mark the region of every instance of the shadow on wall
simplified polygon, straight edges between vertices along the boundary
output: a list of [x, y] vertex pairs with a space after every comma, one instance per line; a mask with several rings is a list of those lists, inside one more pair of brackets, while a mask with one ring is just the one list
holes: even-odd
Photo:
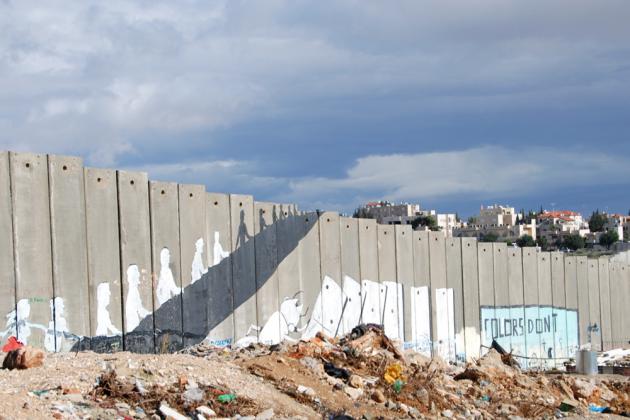
[[[125, 350], [140, 353], [176, 351], [183, 345], [190, 346], [202, 342], [210, 332], [230, 316], [234, 310], [250, 299], [271, 277], [280, 263], [296, 249], [300, 241], [316, 224], [319, 216], [313, 213], [301, 218], [292, 211], [283, 214], [278, 218], [274, 210], [274, 221], [271, 225], [261, 224], [261, 232], [252, 236], [248, 230], [244, 220], [245, 214], [241, 210], [240, 221], [236, 242], [237, 248], [218, 263], [210, 267], [200, 279], [184, 288], [185, 305], [182, 309], [182, 295], [176, 295], [167, 300], [155, 311], [142, 319], [134, 330], [124, 335]], [[250, 263], [255, 252], [256, 243], [263, 244], [273, 240], [276, 236], [274, 230], [278, 232], [287, 230], [295, 233], [275, 239], [283, 242], [282, 247], [274, 246], [278, 255], [268, 256], [271, 263], [263, 264], [264, 269], [258, 273], [258, 278], [245, 279], [238, 275], [232, 275], [243, 271], [242, 265]], [[99, 336], [85, 339], [75, 345], [74, 350], [89, 348], [98, 352], [107, 352], [119, 350], [120, 337]], [[159, 331], [154, 329], [154, 324], [163, 326]], [[181, 330], [182, 311], [184, 322], [183, 334]], [[154, 349], [154, 337], [163, 337], [158, 339]]]

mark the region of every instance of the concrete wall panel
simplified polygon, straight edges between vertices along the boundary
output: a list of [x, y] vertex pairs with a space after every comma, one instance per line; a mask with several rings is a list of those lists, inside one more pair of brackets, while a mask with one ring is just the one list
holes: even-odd
[[362, 305], [362, 323], [380, 323], [380, 290], [379, 277], [378, 254], [378, 248], [377, 225], [375, 220], [367, 219], [358, 219], [360, 262]]
[[[279, 343], [283, 338], [281, 332], [281, 316], [278, 316], [280, 308], [279, 295], [278, 256], [278, 246], [289, 242], [290, 238], [285, 235], [281, 229], [283, 236], [277, 237], [277, 223], [279, 219], [285, 219], [285, 224], [289, 224], [289, 217], [293, 220], [294, 216], [285, 216], [280, 206], [272, 203], [254, 202], [254, 226], [256, 259], [257, 309], [257, 317], [259, 330], [259, 342], [270, 345]], [[297, 263], [292, 264], [295, 268]]]
[[574, 357], [579, 347], [578, 293], [577, 274], [577, 268], [578, 264], [577, 257], [573, 257], [565, 256], [565, 289], [566, 307], [568, 311], [567, 316], [567, 337], [568, 357]]
[[41, 348], [52, 340], [54, 349], [54, 325], [51, 312], [51, 302], [53, 298], [52, 263], [47, 155], [22, 153], [10, 153], [10, 161], [14, 242], [17, 310], [18, 324], [23, 323], [29, 325], [17, 330], [18, 339], [27, 344]]
[[[205, 185], [188, 185], [184, 184], [178, 186], [181, 276], [181, 286], [185, 289], [189, 286], [200, 281], [204, 275], [208, 272], [207, 257], [210, 239], [207, 234], [206, 221], [206, 196]], [[185, 346], [197, 343], [204, 339], [207, 333], [207, 321], [205, 312], [196, 309], [206, 307], [208, 299], [208, 281], [203, 281], [200, 286], [202, 292], [186, 293], [182, 294], [183, 314], [182, 320], [183, 342]]]
[[608, 350], [612, 348], [611, 309], [610, 281], [609, 272], [609, 260], [605, 256], [598, 259], [599, 291], [601, 313], [600, 324], [603, 350]]
[[[432, 328], [432, 338], [434, 354], [442, 355], [445, 359], [448, 358], [449, 349], [448, 343], [445, 339], [449, 333], [441, 333], [448, 330], [448, 325], [450, 316], [448, 305], [447, 279], [446, 276], [446, 254], [445, 239], [442, 232], [430, 232], [429, 234], [430, 279], [431, 285], [431, 306]], [[440, 295], [446, 299], [439, 301], [447, 303], [446, 307], [442, 306], [438, 307], [438, 296]], [[437, 320], [441, 320], [439, 327]]]
[[[600, 351], [602, 350], [601, 320], [600, 305], [599, 280], [599, 268], [597, 259], [588, 258], [587, 262], [588, 266], [587, 274], [588, 279], [589, 309], [589, 319], [592, 327], [593, 326], [597, 325], [598, 329], [593, 328], [590, 334], [591, 347], [593, 350]], [[587, 331], [587, 342], [589, 334]]]
[[[298, 283], [299, 287], [299, 291], [303, 292], [299, 295], [303, 317], [302, 315], [300, 322], [300, 330], [303, 324], [307, 325], [307, 330], [299, 332], [305, 336], [309, 334], [313, 335], [322, 329], [321, 321], [323, 312], [322, 299], [322, 281], [323, 277], [321, 273], [320, 238], [320, 219], [317, 213], [313, 212], [311, 213], [305, 213], [298, 218], [298, 226], [300, 230], [300, 240], [298, 245], [299, 265], [299, 270], [300, 274]], [[280, 286], [281, 286], [286, 282], [282, 281]]]
[[528, 357], [540, 357], [541, 353], [541, 346], [540, 337], [535, 332], [535, 324], [539, 316], [538, 270], [538, 260], [536, 248], [527, 247], [523, 249], [523, 283], [524, 289], [525, 321], [525, 329], [526, 353]]
[[[492, 320], [496, 319], [495, 299], [494, 290], [494, 262], [492, 244], [480, 242], [478, 245], [478, 262], [479, 284], [479, 302], [481, 310], [480, 317], [481, 321], [481, 342], [482, 346], [489, 347], [495, 334], [493, 331], [493, 324]], [[481, 353], [485, 353], [484, 348]], [[495, 330], [498, 328], [495, 324]]]
[[230, 195], [231, 222], [232, 236], [232, 247], [234, 251], [232, 255], [232, 276], [234, 312], [234, 327], [235, 337], [237, 341], [247, 336], [253, 326], [258, 325], [257, 318], [256, 285], [254, 231], [254, 210], [253, 197], [245, 195]]
[[492, 243], [493, 263], [494, 294], [495, 306], [495, 314], [497, 321], [497, 330], [493, 332], [493, 338], [497, 340], [504, 348], [513, 348], [511, 343], [513, 331], [510, 315], [509, 306], [509, 289], [508, 272], [507, 245], [504, 243]]
[[[286, 301], [293, 299], [298, 306], [306, 307], [304, 300], [304, 294], [300, 282], [300, 266], [299, 243], [296, 248], [293, 244], [300, 241], [303, 231], [305, 222], [303, 216], [289, 216], [289, 211], [281, 206], [276, 206], [274, 216], [276, 221], [273, 227], [276, 231], [277, 252], [274, 258], [278, 265], [276, 274], [278, 285], [278, 305], [282, 305]], [[294, 339], [300, 339], [300, 334], [297, 328], [287, 328], [287, 332], [288, 336]], [[278, 319], [279, 329], [282, 324], [282, 320]], [[283, 215], [287, 212], [287, 216]], [[300, 326], [296, 323], [296, 327]], [[317, 281], [319, 284], [319, 277]]]
[[454, 329], [452, 333], [454, 337], [455, 354], [457, 361], [464, 362], [466, 358], [464, 326], [464, 308], [463, 283], [462, 246], [462, 242], [461, 238], [446, 238], [447, 288], [453, 289], [454, 318], [452, 322]]
[[626, 305], [621, 291], [623, 290], [623, 282], [622, 263], [612, 262], [609, 268], [609, 274], [611, 297], [611, 312], [612, 348], [617, 348], [623, 346], [623, 322]]
[[525, 332], [526, 330], [525, 317], [523, 279], [522, 263], [523, 265], [522, 254], [522, 249], [518, 248], [510, 248], [507, 250], [508, 258], [508, 263], [509, 303], [509, 308], [510, 318], [513, 324], [511, 339], [511, 350], [515, 355], [526, 356]]
[[462, 238], [462, 276], [463, 292], [464, 336], [467, 360], [480, 357], [481, 335], [480, 314], [478, 270], [478, 259], [477, 240], [473, 238]]
[[15, 326], [17, 322], [15, 315], [15, 278], [13, 238], [13, 225], [11, 203], [11, 192], [9, 162], [9, 156], [8, 152], [0, 152], [0, 268], [0, 290], [4, 291], [0, 295], [0, 314], [7, 317], [8, 328], [0, 333], [0, 339], [3, 343], [10, 335], [16, 335]]
[[[555, 357], [560, 359], [568, 356], [568, 340], [566, 310], [565, 281], [565, 274], [564, 269], [565, 267], [564, 254], [560, 252], [553, 252], [551, 255], [551, 271], [552, 295], [554, 324], [554, 345]], [[560, 367], [562, 364], [562, 360], [556, 360], [556, 366]]]
[[[151, 220], [151, 245], [152, 259], [154, 263], [153, 286], [153, 297], [155, 313], [154, 317], [156, 352], [161, 353], [176, 351], [182, 348], [183, 344], [182, 313], [182, 282], [179, 222], [178, 186], [176, 183], [156, 182], [150, 181], [149, 186], [149, 200]], [[166, 306], [159, 311], [157, 310], [170, 301], [168, 311]]]
[[90, 333], [91, 337], [90, 346], [93, 351], [100, 352], [112, 352], [122, 350], [123, 312], [120, 254], [117, 177], [116, 171], [103, 169], [85, 168], [84, 178], [85, 184], [86, 219], [89, 283]]
[[229, 194], [206, 193], [206, 218], [207, 238], [209, 238], [207, 257], [208, 272], [206, 276], [207, 282], [207, 304], [205, 308], [208, 334], [205, 341], [213, 345], [222, 347], [233, 343], [234, 337], [234, 321], [232, 311], [233, 305], [232, 266], [232, 232], [230, 202]]
[[395, 231], [394, 226], [386, 225], [377, 225], [378, 238], [379, 266], [379, 276], [381, 283], [381, 299], [380, 299], [382, 318], [382, 323], [385, 329], [385, 333], [391, 338], [396, 339], [404, 339], [400, 335], [399, 327], [400, 319], [400, 315], [398, 311], [399, 290], [396, 273]]
[[153, 317], [149, 317], [153, 310], [153, 300], [152, 263], [150, 241], [150, 217], [147, 173], [137, 172], [118, 171], [118, 193], [121, 253], [121, 263], [123, 283], [124, 327], [124, 338], [125, 350], [141, 353], [154, 352], [154, 332]]
[[580, 346], [588, 343], [588, 338], [587, 329], [590, 324], [589, 299], [588, 284], [588, 270], [587, 257], [577, 257], [577, 287], [578, 297], [579, 339]]
[[55, 322], [54, 349], [58, 351], [69, 351], [79, 344], [90, 333], [89, 310], [89, 288], [88, 279], [84, 171], [81, 158], [51, 155], [48, 159], [49, 173], [52, 248], [53, 264], [53, 279], [55, 299]]
[[[538, 255], [538, 281], [539, 303], [539, 314], [540, 320], [537, 322], [536, 329], [540, 336], [541, 348], [541, 358], [552, 358], [555, 353], [554, 348], [554, 336], [552, 327], [547, 329], [545, 323], [547, 321], [551, 327], [553, 323], [552, 292], [551, 275], [551, 253], [547, 252], [540, 252]], [[543, 366], [550, 367], [553, 362], [552, 360], [541, 360]], [[542, 324], [542, 329], [537, 325], [540, 323]]]
[[343, 335], [351, 331], [354, 327], [360, 323], [362, 307], [360, 267], [359, 233], [358, 232], [358, 219], [354, 218], [340, 217], [340, 224], [341, 256], [343, 300], [343, 319], [339, 334]]
[[414, 339], [412, 305], [412, 289], [415, 285], [414, 280], [413, 241], [412, 226], [395, 225], [397, 280], [402, 291], [402, 296], [399, 296], [399, 302], [398, 311], [403, 314], [403, 323], [399, 325], [399, 335], [404, 338], [405, 346], [411, 349], [414, 345]]
[[320, 239], [321, 270], [322, 282], [321, 302], [323, 310], [321, 317], [321, 327], [326, 335], [331, 336], [335, 336], [341, 327], [341, 321], [343, 302], [344, 301], [342, 289], [340, 230], [340, 218], [338, 213], [330, 212], [325, 212], [320, 215], [319, 225]]

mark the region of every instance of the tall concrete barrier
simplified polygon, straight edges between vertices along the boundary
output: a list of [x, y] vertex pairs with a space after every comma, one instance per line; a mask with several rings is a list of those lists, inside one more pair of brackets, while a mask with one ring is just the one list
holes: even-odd
[[103, 169], [85, 168], [85, 198], [87, 241], [89, 305], [90, 311], [90, 336], [89, 345], [92, 350], [98, 352], [115, 352], [123, 349], [122, 337], [123, 331], [123, 308], [121, 274], [117, 176], [116, 171]]
[[[253, 326], [258, 326], [257, 317], [256, 284], [255, 262], [254, 223], [254, 204], [252, 196], [242, 195], [230, 195], [230, 206], [232, 246], [236, 256], [232, 260], [232, 281], [234, 306], [233, 310], [234, 320], [234, 336], [237, 341], [249, 335]], [[240, 249], [240, 253], [235, 252]]]
[[551, 272], [552, 294], [552, 300], [553, 310], [552, 314], [553, 324], [554, 346], [555, 366], [560, 367], [564, 361], [563, 358], [570, 357], [568, 350], [568, 341], [566, 311], [566, 303], [564, 261], [563, 254], [559, 252], [555, 252], [551, 254]]
[[182, 283], [182, 275], [179, 220], [178, 185], [174, 183], [158, 182], [149, 182], [150, 225], [151, 229], [151, 251], [153, 264], [155, 268], [152, 276], [154, 309], [156, 310], [169, 300], [173, 300], [172, 311], [158, 311], [154, 321], [156, 348], [156, 352], [165, 353], [180, 350], [183, 346], [182, 303], [181, 299]]
[[382, 314], [381, 323], [384, 325], [385, 333], [392, 338], [397, 339], [403, 339], [400, 334], [399, 326], [402, 321], [398, 310], [399, 306], [399, 287], [397, 281], [395, 255], [396, 255], [395, 244], [395, 231], [394, 226], [378, 225], [377, 229], [378, 237], [378, 248], [379, 276], [381, 283], [380, 302], [381, 306], [380, 310]]
[[412, 312], [413, 302], [412, 290], [414, 285], [413, 242], [412, 226], [404, 225], [395, 226], [396, 250], [396, 275], [399, 286], [399, 290], [402, 291], [402, 295], [399, 299], [399, 305], [398, 310], [402, 317], [403, 321], [402, 326], [399, 322], [399, 336], [403, 338], [405, 347], [412, 348], [415, 340], [414, 324], [412, 321], [413, 316]]
[[[298, 241], [297, 250], [299, 258], [299, 289], [293, 293], [285, 295], [296, 299], [297, 308], [299, 313], [299, 329], [294, 335], [306, 337], [312, 337], [321, 326], [317, 320], [322, 320], [323, 309], [321, 296], [322, 292], [322, 268], [320, 248], [320, 227], [321, 219], [316, 212], [302, 214], [296, 219], [298, 224], [295, 237]], [[288, 279], [281, 284], [288, 283], [295, 286], [295, 279]]]
[[234, 251], [232, 244], [232, 231], [230, 211], [230, 198], [228, 194], [206, 193], [206, 225], [209, 241], [207, 257], [209, 270], [206, 275], [207, 285], [207, 304], [205, 310], [207, 334], [206, 341], [215, 346], [223, 347], [233, 343], [234, 335], [234, 321], [233, 316], [234, 299], [232, 277], [232, 261], [229, 257]]
[[46, 155], [23, 153], [10, 153], [12, 211], [14, 234], [14, 244], [16, 291], [16, 313], [17, 323], [14, 329], [18, 339], [27, 344], [54, 351], [55, 347], [54, 340], [53, 297], [52, 262], [48, 168]]
[[[509, 317], [508, 328], [503, 329], [510, 329], [510, 336], [511, 350], [515, 356], [526, 356], [526, 347], [525, 336], [526, 330], [524, 298], [523, 271], [523, 266], [522, 249], [518, 248], [511, 248], [507, 250], [507, 268], [509, 299]], [[525, 358], [518, 361], [523, 364]]]
[[48, 350], [69, 351], [90, 334], [89, 306], [85, 304], [89, 299], [88, 276], [84, 170], [81, 158], [51, 155], [48, 159], [50, 198], [53, 273], [54, 305], [54, 323], [48, 327], [55, 331], [53, 340], [49, 340]]
[[587, 263], [588, 265], [587, 269], [589, 304], [589, 318], [591, 325], [591, 331], [587, 331], [588, 340], [590, 341], [592, 350], [598, 351], [602, 351], [601, 336], [601, 321], [600, 302], [599, 279], [599, 272], [598, 261], [595, 259], [588, 259]]
[[[256, 280], [257, 321], [258, 319], [257, 331], [250, 331], [250, 337], [258, 337], [258, 341], [265, 344], [278, 344], [283, 338], [281, 332], [281, 323], [279, 295], [278, 260], [278, 244], [286, 242], [278, 239], [276, 225], [277, 219], [285, 217], [280, 206], [273, 203], [254, 202], [254, 220]], [[290, 227], [293, 223], [285, 224]]]
[[526, 364], [536, 366], [538, 366], [537, 359], [541, 357], [541, 342], [540, 337], [536, 332], [536, 323], [539, 318], [538, 268], [538, 260], [536, 248], [527, 247], [522, 249], [523, 267], [524, 301], [525, 311], [525, 332], [526, 354], [531, 360]]
[[13, 235], [13, 223], [11, 203], [11, 192], [9, 162], [9, 156], [8, 152], [0, 152], [0, 268], [0, 290], [4, 291], [0, 295], [0, 314], [4, 315], [6, 321], [4, 328], [0, 329], [0, 339], [5, 340], [8, 336], [17, 336], [17, 324], [15, 294], [15, 277]]
[[167, 352], [204, 341], [216, 346], [245, 345], [255, 342], [274, 344], [286, 339], [308, 339], [320, 332], [330, 336], [345, 334], [361, 322], [383, 323], [387, 334], [408, 348], [459, 362], [480, 356], [480, 350], [495, 340], [520, 357], [526, 367], [557, 367], [589, 341], [595, 349], [629, 345], [630, 324], [624, 312], [630, 292], [630, 269], [625, 258], [609, 264], [607, 257], [596, 260], [485, 243], [469, 238], [445, 239], [442, 232], [413, 232], [409, 226], [379, 226], [372, 220], [341, 217], [335, 212], [311, 213], [298, 211], [293, 204], [255, 203], [252, 196], [206, 193], [204, 186], [149, 181], [145, 173], [83, 168], [80, 158], [0, 152], [0, 284], [5, 292], [0, 301], [6, 320], [1, 339], [14, 335], [30, 344], [53, 351], [90, 349], [104, 353], [124, 349], [139, 352]]
[[587, 257], [577, 257], [577, 263], [576, 267], [577, 271], [577, 283], [578, 305], [579, 333], [579, 342], [580, 346], [588, 344], [588, 337], [587, 330], [590, 324], [589, 300], [588, 279], [588, 274]]
[[603, 350], [610, 350], [612, 347], [612, 330], [610, 284], [609, 262], [607, 257], [599, 257], [598, 262], [599, 292], [599, 299], [601, 311], [600, 316], [600, 322], [602, 345]]
[[[207, 257], [209, 239], [207, 232], [205, 216], [206, 212], [206, 195], [205, 186], [181, 184], [178, 189], [179, 236], [180, 242], [181, 286], [185, 288], [199, 281], [208, 272]], [[205, 322], [197, 322], [196, 317], [201, 316], [198, 312], [184, 309], [188, 307], [204, 307], [208, 300], [206, 287], [203, 287], [203, 293], [187, 294], [182, 294], [182, 326], [183, 344], [187, 346], [196, 343], [205, 336], [205, 329], [200, 328]]]
[[124, 350], [142, 353], [149, 353], [154, 351], [154, 323], [141, 322], [153, 312], [153, 274], [150, 241], [150, 220], [148, 186], [147, 173], [138, 172], [118, 171], [118, 195], [121, 265], [123, 282]]
[[473, 238], [462, 238], [462, 271], [463, 293], [464, 305], [463, 309], [464, 319], [464, 335], [466, 354], [467, 360], [480, 357], [481, 353], [481, 334], [479, 290], [479, 280], [478, 257], [477, 241]]
[[429, 243], [431, 294], [432, 340], [433, 354], [437, 354], [446, 360], [450, 360], [451, 350], [449, 343], [454, 341], [454, 338], [448, 334], [453, 330], [450, 327], [453, 316], [453, 290], [447, 288], [446, 265], [446, 252], [444, 235], [440, 232], [434, 232], [432, 230], [429, 234]]
[[478, 263], [479, 285], [479, 302], [480, 308], [481, 336], [482, 354], [486, 353], [487, 349], [492, 343], [493, 337], [498, 336], [498, 324], [496, 314], [494, 288], [494, 269], [493, 248], [491, 243], [478, 243]]
[[493, 280], [494, 297], [496, 328], [493, 332], [492, 338], [501, 344], [505, 349], [512, 349], [512, 337], [514, 330], [509, 309], [509, 288], [508, 269], [507, 246], [505, 243], [492, 243], [493, 263]]
[[462, 238], [447, 238], [445, 243], [446, 251], [446, 261], [447, 289], [452, 290], [453, 296], [453, 307], [452, 318], [449, 323], [453, 328], [453, 332], [449, 331], [449, 336], [455, 342], [449, 343], [449, 347], [452, 353], [450, 360], [462, 362], [466, 361], [466, 355], [464, 331], [464, 305], [462, 265]]
[[343, 305], [342, 309], [343, 313], [340, 334], [344, 335], [352, 330], [352, 328], [360, 323], [361, 317], [362, 305], [360, 275], [360, 257], [358, 227], [358, 219], [352, 218], [340, 217], [340, 241], [341, 257], [342, 277]]
[[380, 290], [379, 277], [378, 254], [378, 246], [377, 225], [375, 220], [365, 219], [358, 219], [359, 248], [359, 253], [362, 305], [361, 321], [364, 323], [374, 323], [379, 324], [381, 319], [380, 308]]

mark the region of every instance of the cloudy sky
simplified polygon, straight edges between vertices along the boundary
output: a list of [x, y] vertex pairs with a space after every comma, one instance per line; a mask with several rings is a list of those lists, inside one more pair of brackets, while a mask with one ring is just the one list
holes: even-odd
[[0, 149], [81, 155], [87, 165], [147, 171], [152, 179], [205, 184], [209, 191], [248, 193], [260, 200], [298, 203], [301, 208], [350, 211], [365, 200], [419, 201], [423, 207], [472, 215], [481, 204], [504, 203], [527, 208], [572, 208], [586, 213], [596, 208], [627, 213], [630, 206], [630, 3], [626, 0], [581, 1], [431, 0], [392, 1], [182, 1], [32, 2], [0, 0]]

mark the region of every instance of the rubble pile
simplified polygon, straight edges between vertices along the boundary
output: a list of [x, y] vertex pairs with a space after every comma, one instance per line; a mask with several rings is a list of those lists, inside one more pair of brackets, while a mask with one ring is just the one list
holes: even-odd
[[[325, 417], [342, 414], [354, 418], [414, 418], [435, 417], [458, 418], [547, 418], [571, 416], [586, 416], [601, 411], [623, 415], [630, 413], [630, 381], [619, 379], [592, 379], [564, 374], [550, 374], [521, 371], [510, 354], [502, 354], [491, 348], [481, 359], [463, 366], [453, 366], [438, 358], [427, 358], [413, 351], [401, 352], [377, 325], [360, 325], [345, 337], [337, 340], [319, 335], [312, 340], [268, 347], [258, 345], [222, 355], [250, 372], [274, 384], [278, 389], [312, 408]], [[198, 348], [189, 350], [203, 357], [204, 351]]]
[[[617, 375], [600, 375], [591, 377], [562, 373], [522, 371], [513, 357], [498, 345], [488, 350], [484, 356], [465, 365], [452, 365], [439, 358], [430, 358], [411, 350], [401, 351], [399, 345], [388, 338], [380, 325], [359, 325], [343, 338], [333, 339], [320, 334], [310, 340], [268, 346], [255, 344], [239, 349], [217, 348], [204, 344], [188, 348], [177, 354], [147, 355], [126, 353], [98, 354], [87, 352], [43, 355], [13, 342], [4, 363], [19, 359], [37, 362], [20, 368], [0, 370], [0, 413], [12, 413], [6, 418], [36, 418], [207, 419], [224, 418], [262, 420], [274, 418], [347, 420], [352, 419], [449, 418], [457, 419], [598, 418], [603, 413], [630, 416], [630, 379]], [[619, 362], [620, 352], [607, 356]]]
[[602, 353], [598, 358], [598, 366], [611, 366], [630, 367], [630, 349], [615, 349]]

